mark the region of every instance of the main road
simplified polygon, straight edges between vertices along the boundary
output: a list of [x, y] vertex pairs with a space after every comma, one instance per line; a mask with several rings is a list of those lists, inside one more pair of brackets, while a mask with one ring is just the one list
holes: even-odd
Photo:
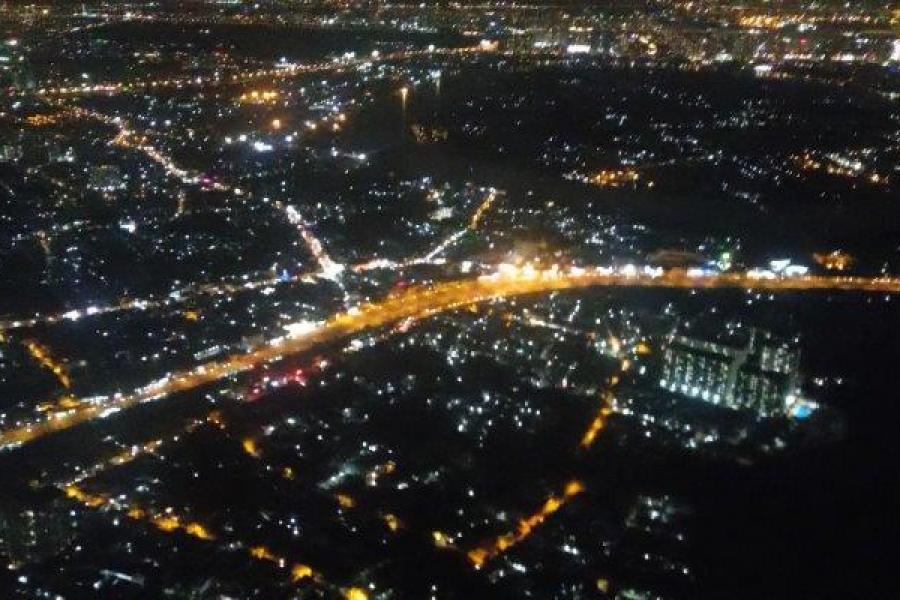
[[811, 276], [781, 277], [766, 271], [752, 271], [736, 273], [707, 273], [692, 270], [651, 268], [628, 265], [624, 267], [580, 267], [539, 269], [529, 266], [501, 265], [495, 273], [470, 279], [443, 282], [427, 287], [412, 287], [378, 301], [361, 305], [337, 314], [322, 322], [292, 329], [294, 334], [270, 340], [253, 350], [196, 366], [192, 369], [173, 373], [128, 393], [82, 402], [74, 408], [49, 414], [42, 420], [31, 422], [0, 432], [0, 449], [14, 448], [53, 433], [180, 392], [187, 391], [249, 370], [259, 365], [347, 338], [366, 330], [381, 327], [406, 318], [424, 318], [463, 306], [508, 297], [595, 286], [688, 289], [745, 289], [773, 292], [821, 290], [893, 294], [900, 294], [900, 278], [880, 278]]

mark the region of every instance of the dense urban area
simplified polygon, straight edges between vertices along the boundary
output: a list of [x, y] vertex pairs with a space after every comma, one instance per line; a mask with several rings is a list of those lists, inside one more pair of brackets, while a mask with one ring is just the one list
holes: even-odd
[[0, 1], [0, 598], [216, 598], [471, 599], [888, 598], [899, 593], [882, 542], [896, 540], [898, 420], [896, 362], [900, 339], [900, 7], [890, 2], [672, 0], [423, 2], [290, 0]]

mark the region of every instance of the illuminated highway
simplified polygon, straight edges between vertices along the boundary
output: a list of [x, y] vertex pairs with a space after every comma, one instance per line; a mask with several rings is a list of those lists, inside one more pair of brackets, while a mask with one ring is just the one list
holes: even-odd
[[747, 289], [767, 292], [812, 291], [849, 291], [900, 294], [900, 278], [881, 278], [809, 276], [779, 277], [765, 271], [749, 271], [745, 273], [708, 273], [690, 270], [627, 266], [619, 268], [607, 267], [584, 267], [537, 269], [532, 266], [501, 265], [495, 273], [472, 279], [443, 282], [430, 287], [413, 287], [376, 302], [359, 306], [337, 314], [320, 323], [298, 324], [291, 335], [271, 340], [252, 351], [203, 364], [189, 370], [173, 373], [126, 394], [119, 394], [82, 403], [77, 408], [51, 413], [46, 419], [0, 432], [0, 448], [16, 447], [52, 433], [179, 392], [190, 390], [251, 369], [261, 364], [349, 337], [364, 330], [376, 328], [410, 317], [420, 319], [462, 306], [506, 297], [596, 286], [677, 289]]

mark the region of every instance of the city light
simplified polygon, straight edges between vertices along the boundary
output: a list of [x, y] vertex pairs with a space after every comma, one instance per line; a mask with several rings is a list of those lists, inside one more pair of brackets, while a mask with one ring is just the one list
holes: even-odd
[[[900, 278], [897, 273], [899, 8], [883, 3], [679, 2], [621, 6], [595, 2], [367, 3], [240, 2], [122, 3], [0, 3], [0, 288], [0, 471], [0, 597], [95, 597], [526, 598], [768, 597], [774, 590], [803, 589], [807, 596], [889, 596], [891, 576], [878, 561], [859, 561], [859, 524], [889, 524], [893, 508], [882, 491], [894, 441], [892, 362]], [[827, 487], [843, 511], [813, 510]]]

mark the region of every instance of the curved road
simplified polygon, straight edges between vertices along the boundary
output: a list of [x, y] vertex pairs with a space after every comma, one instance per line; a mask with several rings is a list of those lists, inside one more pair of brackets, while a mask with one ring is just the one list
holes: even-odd
[[627, 267], [616, 270], [608, 267], [535, 270], [530, 267], [503, 266], [496, 274], [472, 279], [439, 283], [431, 287], [413, 287], [374, 303], [366, 304], [338, 314], [300, 334], [273, 340], [247, 353], [234, 355], [170, 375], [127, 394], [120, 394], [95, 402], [84, 402], [75, 408], [50, 414], [46, 419], [3, 431], [0, 435], [0, 449], [17, 447], [42, 437], [137, 405], [201, 386], [251, 369], [258, 365], [346, 338], [364, 330], [381, 327], [405, 318], [424, 318], [462, 306], [498, 298], [593, 286], [698, 289], [735, 288], [774, 292], [820, 290], [827, 291], [855, 291], [894, 294], [900, 293], [900, 278], [831, 277], [815, 276], [780, 278], [757, 272], [703, 275], [674, 268], [667, 271]]

